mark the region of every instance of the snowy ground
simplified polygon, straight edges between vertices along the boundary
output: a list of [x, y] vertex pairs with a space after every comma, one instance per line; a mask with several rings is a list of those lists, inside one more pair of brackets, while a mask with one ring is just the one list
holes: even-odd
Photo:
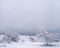
[[[56, 42], [52, 44], [55, 46], [41, 46], [45, 43], [39, 42], [32, 42], [28, 39], [29, 37], [30, 36], [25, 37], [27, 36], [19, 36], [21, 37], [19, 42], [6, 43], [0, 43], [0, 48], [60, 48], [60, 42]], [[20, 42], [23, 40], [24, 40], [24, 42]]]
[[58, 42], [59, 43], [54, 43], [53, 42], [54, 46], [42, 46], [43, 43], [35, 42], [18, 42], [16, 43], [14, 42], [9, 44], [7, 43], [2, 43], [0, 44], [0, 48], [60, 48], [60, 43]]

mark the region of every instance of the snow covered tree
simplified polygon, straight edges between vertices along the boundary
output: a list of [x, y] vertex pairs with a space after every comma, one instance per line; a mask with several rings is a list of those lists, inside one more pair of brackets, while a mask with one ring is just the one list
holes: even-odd
[[50, 43], [54, 41], [54, 34], [51, 33], [46, 30], [45, 28], [41, 27], [37, 29], [39, 30], [38, 31], [36, 36], [38, 37], [40, 41], [42, 41], [46, 43], [45, 45], [48, 45], [46, 46], [50, 45]]
[[7, 32], [9, 33], [5, 33], [3, 38], [2, 41], [4, 42], [8, 42], [9, 43], [13, 41], [13, 42], [17, 42], [19, 39], [19, 35], [17, 33], [13, 32]]

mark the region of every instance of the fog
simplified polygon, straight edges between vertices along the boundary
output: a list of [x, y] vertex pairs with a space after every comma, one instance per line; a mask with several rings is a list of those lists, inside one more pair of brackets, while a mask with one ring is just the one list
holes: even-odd
[[60, 27], [60, 0], [0, 0], [0, 31], [35, 31], [36, 30], [36, 26], [38, 25], [46, 27], [48, 29], [52, 30], [59, 29]]

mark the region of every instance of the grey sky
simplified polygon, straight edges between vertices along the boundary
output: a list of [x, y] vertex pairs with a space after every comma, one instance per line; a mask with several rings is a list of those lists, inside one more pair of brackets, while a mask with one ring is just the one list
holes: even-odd
[[27, 31], [34, 30], [35, 29], [37, 25], [41, 25], [44, 26], [49, 29], [56, 29], [60, 27], [60, 0], [0, 0], [0, 30], [5, 30], [9, 31], [10, 30], [23, 30]]

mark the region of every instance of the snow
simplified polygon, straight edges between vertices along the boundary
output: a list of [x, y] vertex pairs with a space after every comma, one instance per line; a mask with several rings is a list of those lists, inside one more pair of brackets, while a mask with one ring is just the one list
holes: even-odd
[[0, 36], [0, 41], [4, 36], [2, 33]]
[[[4, 43], [0, 43], [0, 48], [60, 48], [60, 42], [57, 42], [51, 43], [55, 46], [41, 46], [45, 43], [41, 42], [33, 42], [28, 39], [31, 37], [27, 36], [20, 36], [20, 41], [18, 42]], [[24, 40], [24, 42], [20, 42], [23, 40]], [[0, 35], [0, 37], [1, 37], [1, 36]]]
[[[1, 48], [60, 48], [60, 45], [57, 45], [57, 43], [56, 43], [56, 46], [49, 47], [49, 46], [41, 46], [42, 44], [37, 42], [18, 42], [18, 43], [14, 43], [14, 42], [10, 44], [7, 44], [7, 43], [3, 44], [4, 46], [1, 46]], [[59, 43], [60, 44], [60, 43]], [[1, 45], [1, 44], [0, 45]], [[5, 46], [6, 45], [6, 46]]]

